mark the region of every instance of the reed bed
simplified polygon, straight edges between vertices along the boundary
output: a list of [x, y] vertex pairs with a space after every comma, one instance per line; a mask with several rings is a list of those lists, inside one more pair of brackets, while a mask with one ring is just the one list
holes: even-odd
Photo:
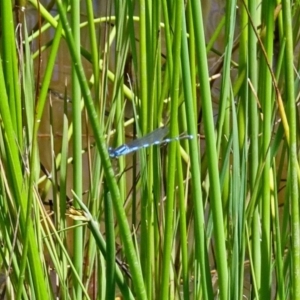
[[[101, 4], [101, 12], [95, 11], [99, 4], [91, 1], [44, 1], [30, 0], [26, 3], [19, 1], [0, 1], [0, 29], [1, 51], [0, 76], [0, 173], [1, 297], [8, 299], [279, 299], [300, 299], [299, 185], [300, 175], [298, 159], [299, 125], [298, 111], [299, 95], [299, 3], [285, 0], [279, 4], [273, 1], [228, 1], [223, 4], [224, 13], [208, 31], [207, 27], [216, 2], [201, 5], [200, 1], [109, 1]], [[162, 126], [168, 126], [168, 138], [173, 139], [183, 134], [190, 137], [144, 148], [118, 158], [110, 157], [111, 149], [147, 135]], [[68, 81], [60, 82], [59, 93], [53, 90], [58, 58], [63, 52], [68, 68]], [[47, 142], [42, 138], [46, 127]], [[61, 98], [56, 109], [55, 99]]]

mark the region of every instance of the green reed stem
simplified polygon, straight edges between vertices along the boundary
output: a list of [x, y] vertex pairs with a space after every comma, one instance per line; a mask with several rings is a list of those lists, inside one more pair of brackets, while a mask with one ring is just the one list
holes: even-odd
[[218, 268], [220, 295], [220, 299], [227, 299], [228, 292], [228, 280], [225, 241], [224, 228], [222, 220], [223, 220], [222, 203], [218, 167], [218, 160], [216, 148], [216, 138], [214, 128], [212, 104], [209, 81], [208, 80], [209, 76], [208, 71], [203, 23], [201, 7], [199, 2], [192, 0], [192, 8], [196, 42], [198, 46], [196, 52], [199, 74], [199, 78], [201, 89], [201, 93], [203, 113], [204, 130], [206, 138], [206, 150], [208, 162], [208, 168], [210, 183], [212, 213], [214, 221], [215, 236], [216, 240], [216, 256]]
[[[83, 176], [82, 169], [82, 129], [81, 106], [81, 91], [74, 64], [72, 64], [72, 79], [71, 77], [72, 85], [72, 99], [73, 107], [72, 111], [73, 129], [73, 182], [74, 190], [77, 195], [82, 195], [82, 180]], [[83, 273], [83, 259], [84, 255], [83, 250], [83, 228], [80, 226], [76, 226], [74, 230], [73, 248], [74, 258], [74, 265], [78, 274], [82, 279]], [[81, 44], [79, 23], [80, 25], [80, 2], [76, 0], [72, 1], [70, 16], [71, 14], [71, 21], [72, 33], [74, 40], [74, 50], [79, 58], [80, 55], [80, 44]], [[74, 283], [74, 297], [79, 300], [82, 299], [82, 293], [80, 285]], [[74, 225], [80, 225], [81, 221], [76, 221]], [[79, 207], [75, 200], [74, 207]]]
[[[271, 126], [271, 119], [273, 103], [272, 94], [272, 86], [271, 77], [264, 57], [261, 61], [260, 70], [259, 98], [261, 102], [264, 121], [262, 131], [263, 129], [262, 154], [262, 159], [264, 159], [265, 164], [262, 177], [263, 181], [262, 190], [262, 238], [261, 247], [262, 251], [261, 262], [264, 266], [261, 270], [261, 296], [265, 299], [269, 299], [271, 295], [270, 285], [265, 282], [270, 282], [271, 274], [271, 256], [270, 215], [270, 160], [269, 147], [272, 129]], [[265, 30], [266, 35], [264, 41], [264, 45], [268, 61], [271, 62], [273, 55], [273, 44], [274, 22], [273, 16], [267, 12], [274, 7], [274, 2], [270, 1], [264, 1], [262, 8], [263, 21], [266, 25]]]
[[[192, 197], [194, 205], [194, 218], [195, 226], [194, 224], [195, 252], [195, 270], [199, 267], [201, 271], [201, 287], [204, 299], [209, 299], [213, 297], [212, 286], [209, 267], [207, 263], [206, 236], [203, 204], [201, 184], [201, 176], [200, 172], [201, 168], [201, 163], [199, 156], [198, 140], [195, 138], [189, 141], [190, 153], [190, 158], [192, 189]], [[188, 132], [195, 137], [197, 137], [197, 133], [195, 109], [195, 103], [192, 91], [190, 66], [187, 41], [184, 35], [182, 35], [181, 61], [183, 84], [185, 99], [187, 119]], [[182, 22], [184, 29], [185, 27], [185, 21], [183, 17]]]
[[300, 297], [300, 278], [299, 274], [300, 266], [300, 241], [298, 237], [300, 236], [300, 227], [299, 204], [299, 186], [297, 174], [298, 161], [297, 146], [297, 128], [295, 102], [294, 70], [293, 59], [294, 59], [293, 44], [292, 19], [291, 3], [285, 0], [282, 2], [283, 22], [283, 28], [285, 28], [286, 46], [285, 59], [286, 65], [286, 81], [287, 109], [289, 118], [290, 132], [289, 140], [290, 140], [289, 154], [290, 160], [290, 175], [291, 187], [292, 187], [290, 196], [291, 198], [291, 227], [293, 239], [292, 240], [292, 268], [293, 278], [292, 282], [293, 286], [293, 292], [292, 296], [295, 300]]
[[[174, 220], [173, 222], [174, 196], [174, 191], [176, 167], [176, 155], [180, 155], [177, 152], [177, 147], [176, 143], [171, 143], [169, 148], [168, 165], [168, 172], [167, 195], [165, 215], [165, 220], [164, 243], [163, 249], [164, 257], [163, 255], [162, 286], [160, 297], [162, 299], [169, 299], [169, 278], [171, 254], [173, 240]], [[170, 127], [170, 136], [173, 137], [178, 135], [178, 92], [179, 88], [180, 66], [181, 68], [180, 62], [181, 40], [182, 13], [183, 5], [182, 1], [178, 1], [174, 7], [175, 26], [174, 29], [174, 48], [173, 52], [174, 66], [171, 82], [171, 104]]]

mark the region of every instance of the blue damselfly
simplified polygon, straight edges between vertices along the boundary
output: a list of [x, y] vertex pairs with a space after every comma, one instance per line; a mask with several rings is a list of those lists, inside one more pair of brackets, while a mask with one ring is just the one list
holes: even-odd
[[124, 144], [116, 148], [111, 148], [111, 146], [108, 150], [110, 157], [114, 158], [134, 152], [140, 149], [149, 147], [153, 145], [158, 145], [168, 143], [176, 140], [185, 139], [189, 139], [194, 138], [190, 135], [184, 135], [173, 138], [163, 138], [168, 134], [169, 130], [170, 129], [166, 126], [159, 128], [144, 136], [126, 144]]

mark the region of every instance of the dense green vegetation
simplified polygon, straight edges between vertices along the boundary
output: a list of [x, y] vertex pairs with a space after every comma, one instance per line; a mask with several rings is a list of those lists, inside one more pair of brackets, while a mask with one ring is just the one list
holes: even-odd
[[[47, 8], [35, 0], [26, 2], [0, 1], [0, 121], [0, 196], [1, 272], [2, 294], [8, 299], [110, 299], [119, 296], [129, 299], [300, 299], [299, 185], [300, 173], [298, 160], [299, 128], [298, 108], [299, 82], [298, 76], [299, 4], [285, 1], [278, 5], [273, 1], [227, 1], [224, 14], [210, 34], [206, 31], [210, 8], [197, 1], [115, 1], [101, 4], [101, 17], [94, 10], [92, 1], [50, 1]], [[135, 137], [140, 137], [168, 123], [170, 138], [187, 133], [194, 138], [147, 148], [117, 159], [109, 157], [107, 144], [116, 147]], [[60, 81], [60, 114], [51, 103], [57, 92], [51, 92], [58, 62], [69, 68], [68, 82]], [[48, 128], [48, 143], [42, 137], [42, 124]], [[63, 51], [65, 62], [56, 61]]]

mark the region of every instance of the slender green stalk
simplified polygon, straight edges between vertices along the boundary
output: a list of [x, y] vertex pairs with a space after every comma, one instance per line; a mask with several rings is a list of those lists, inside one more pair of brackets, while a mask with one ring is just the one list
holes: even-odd
[[11, 112], [12, 124], [13, 124], [18, 143], [21, 149], [23, 149], [22, 130], [21, 94], [20, 85], [15, 83], [20, 83], [20, 79], [18, 73], [18, 65], [17, 50], [15, 46], [16, 38], [18, 41], [20, 47], [22, 40], [19, 40], [22, 35], [21, 28], [18, 29], [19, 36], [15, 37], [15, 28], [13, 28], [13, 18], [12, 11], [13, 13], [12, 5], [11, 1], [3, 1], [1, 4], [1, 24], [4, 43], [2, 43], [2, 50], [3, 58], [5, 58], [3, 62], [3, 70], [5, 78], [6, 88]]
[[178, 196], [179, 202], [179, 220], [180, 226], [179, 224], [181, 243], [181, 259], [182, 269], [183, 289], [183, 295], [184, 295], [183, 299], [188, 300], [189, 298], [189, 285], [188, 262], [187, 234], [186, 217], [186, 201], [183, 188], [183, 174], [181, 157], [178, 154], [176, 158], [177, 159], [178, 181], [178, 190], [179, 198]]
[[282, 1], [283, 23], [283, 27], [286, 28], [285, 34], [286, 38], [286, 50], [285, 54], [286, 68], [286, 81], [287, 109], [289, 118], [290, 132], [289, 140], [290, 142], [289, 152], [290, 162], [289, 166], [291, 185], [291, 227], [293, 239], [292, 246], [292, 261], [293, 269], [292, 267], [293, 278], [292, 282], [293, 288], [292, 296], [295, 300], [300, 297], [300, 276], [299, 272], [300, 268], [300, 247], [299, 238], [300, 234], [299, 206], [299, 183], [297, 173], [298, 162], [297, 151], [297, 129], [296, 116], [294, 86], [294, 73], [293, 60], [294, 56], [293, 49], [293, 38], [290, 1]]
[[[94, 90], [95, 100], [97, 100], [100, 95], [100, 86], [99, 57], [97, 45], [96, 31], [95, 26], [94, 19], [95, 19], [93, 11], [93, 3], [91, 0], [87, 0], [89, 1], [86, 1], [87, 9], [88, 24], [89, 30], [89, 35], [91, 42], [90, 41], [91, 47], [90, 45], [91, 50], [92, 64], [93, 69], [94, 85]], [[95, 102], [98, 103], [98, 101]]]
[[[155, 59], [157, 38], [155, 34], [156, 25], [153, 21], [155, 12], [153, 8], [155, 4], [150, 1], [140, 1], [140, 12], [139, 35], [140, 39], [139, 48], [139, 69], [138, 69], [141, 100], [141, 104], [138, 108], [140, 119], [139, 123], [142, 133], [146, 133], [150, 131], [157, 122], [153, 109], [157, 98], [155, 94], [155, 83], [154, 78], [156, 70], [155, 66], [156, 64]], [[153, 184], [153, 152], [150, 148], [149, 153], [148, 162], [145, 158], [144, 153], [140, 156], [141, 170], [142, 193], [141, 200], [141, 234], [142, 238], [140, 251], [142, 268], [145, 280], [145, 284], [148, 298], [153, 298], [152, 293], [153, 272], [154, 246], [154, 227], [152, 226], [154, 219], [154, 211], [152, 190]]]
[[[224, 56], [224, 63], [222, 73], [222, 78], [217, 129], [218, 134], [217, 139], [217, 152], [221, 144], [221, 157], [225, 156], [228, 143], [227, 136], [232, 135], [232, 139], [233, 157], [231, 165], [227, 164], [223, 164], [224, 180], [223, 185], [221, 185], [222, 191], [222, 204], [224, 212], [224, 219], [226, 219], [228, 224], [227, 233], [229, 242], [228, 245], [228, 260], [231, 261], [231, 266], [228, 265], [229, 281], [220, 284], [228, 284], [228, 294], [227, 299], [238, 299], [239, 290], [238, 292], [240, 276], [239, 267], [239, 256], [243, 240], [241, 232], [242, 220], [242, 216], [240, 208], [241, 203], [240, 199], [244, 197], [240, 174], [241, 160], [239, 150], [238, 139], [243, 127], [237, 127], [237, 118], [232, 98], [230, 73], [234, 35], [235, 22], [236, 18], [236, 1], [230, 1], [226, 7], [225, 30], [225, 34], [226, 46]], [[216, 226], [216, 219], [214, 216], [214, 207], [212, 207], [214, 226]], [[243, 105], [245, 104], [240, 104], [240, 112]], [[232, 129], [229, 128], [232, 121]]]
[[147, 132], [147, 127], [146, 129], [148, 116], [147, 110], [148, 104], [148, 92], [147, 73], [148, 75], [147, 68], [147, 48], [148, 50], [147, 40], [146, 15], [147, 17], [146, 4], [146, 0], [141, 0], [139, 4], [140, 6], [140, 10], [139, 14], [140, 18], [139, 26], [140, 34], [140, 50], [139, 48], [140, 62], [139, 74], [140, 84], [139, 82], [140, 88], [141, 110], [141, 116], [142, 132], [145, 133]]
[[[233, 191], [235, 199], [234, 216], [236, 220], [236, 226], [235, 230], [237, 238], [237, 251], [235, 254], [236, 262], [235, 260], [238, 286], [236, 288], [237, 292], [234, 296], [237, 298], [242, 298], [244, 294], [245, 270], [245, 265], [240, 263], [241, 261], [245, 261], [245, 249], [247, 248], [245, 234], [246, 223], [245, 212], [246, 203], [241, 199], [246, 199], [248, 184], [247, 172], [248, 144], [248, 139], [249, 125], [247, 117], [249, 113], [248, 109], [249, 105], [248, 101], [249, 95], [249, 85], [246, 79], [248, 76], [248, 67], [247, 65], [249, 52], [248, 51], [248, 43], [249, 39], [248, 34], [248, 26], [249, 24], [247, 12], [244, 6], [243, 6], [240, 11], [241, 24], [240, 22], [241, 34], [239, 48], [239, 70], [240, 78], [243, 78], [243, 82], [240, 86], [238, 81], [234, 86], [239, 85], [239, 96], [241, 100], [238, 107], [237, 118], [237, 128], [232, 130], [238, 130], [238, 144], [239, 152], [233, 157], [235, 164], [234, 168], [236, 169], [235, 178], [233, 186]], [[234, 102], [232, 102], [232, 111], [235, 112]], [[235, 157], [239, 157], [239, 161], [235, 160]], [[232, 273], [236, 271], [232, 268]], [[228, 174], [230, 173], [230, 169], [228, 169]], [[231, 119], [235, 119], [233, 115]]]
[[[199, 152], [197, 139], [193, 139], [189, 141], [190, 153], [190, 160], [192, 179], [192, 197], [195, 209], [194, 216], [194, 220], [195, 224], [194, 228], [195, 232], [195, 269], [199, 267], [203, 276], [201, 276], [201, 285], [203, 297], [205, 299], [209, 299], [213, 297], [212, 286], [209, 267], [205, 260], [207, 256], [206, 244], [205, 240], [206, 238], [204, 213], [201, 184], [201, 176], [200, 171], [201, 169], [199, 157]], [[194, 107], [195, 107], [192, 95], [192, 89], [191, 82], [189, 79], [191, 75], [190, 70], [190, 64], [188, 60], [188, 51], [186, 38], [182, 34], [181, 62], [184, 92], [186, 108], [188, 131], [191, 134], [196, 137], [197, 135], [197, 130], [195, 120], [196, 119]], [[185, 21], [183, 17], [182, 22], [184, 29], [185, 27]]]
[[[160, 297], [162, 299], [169, 299], [169, 272], [172, 246], [173, 242], [173, 227], [174, 191], [176, 162], [177, 148], [176, 143], [171, 143], [169, 149], [168, 174], [167, 195], [165, 215], [165, 221], [164, 242], [163, 253], [164, 253], [162, 269], [162, 287]], [[174, 16], [176, 20], [175, 24], [174, 41], [174, 52], [173, 50], [174, 66], [171, 88], [171, 104], [170, 127], [170, 136], [173, 137], [178, 135], [178, 92], [179, 88], [180, 64], [181, 38], [182, 15], [183, 1], [178, 1], [174, 7]]]
[[[249, 169], [250, 192], [253, 192], [258, 171], [259, 155], [258, 151], [259, 147], [258, 142], [258, 131], [259, 127], [258, 108], [254, 92], [256, 92], [258, 88], [257, 69], [257, 41], [255, 33], [252, 26], [248, 26], [248, 32], [249, 40], [248, 44], [249, 64], [249, 80], [251, 83], [251, 89], [249, 92], [249, 139], [251, 140], [249, 152], [249, 158], [252, 163], [250, 164]], [[260, 287], [261, 279], [261, 263], [260, 240], [259, 212], [257, 206], [253, 215], [252, 229], [252, 242], [251, 244], [253, 256], [253, 268], [254, 270], [253, 279]], [[258, 25], [257, 1], [248, 1], [249, 11], [250, 15], [248, 17], [252, 19], [254, 26]]]
[[227, 299], [228, 293], [228, 281], [227, 266], [225, 242], [224, 229], [223, 222], [219, 222], [223, 219], [221, 194], [218, 171], [218, 161], [216, 149], [216, 139], [214, 129], [211, 95], [210, 91], [207, 61], [206, 56], [204, 32], [200, 3], [196, 1], [192, 1], [192, 6], [194, 26], [195, 30], [196, 42], [199, 48], [196, 49], [196, 53], [200, 77], [199, 75], [200, 82], [203, 112], [204, 129], [206, 137], [206, 144], [209, 176], [211, 189], [211, 202], [215, 229], [216, 245], [216, 258], [217, 258], [220, 294], [221, 299]]
[[107, 262], [106, 269], [106, 299], [108, 300], [112, 298], [115, 293], [115, 275], [116, 271], [115, 268], [115, 258], [116, 260], [115, 253], [116, 252], [115, 245], [114, 220], [113, 215], [113, 209], [110, 194], [106, 193], [104, 197], [104, 201], [105, 217], [107, 239], [106, 264]]
[[271, 205], [272, 204], [271, 208], [272, 214], [272, 222], [274, 226], [275, 230], [273, 234], [274, 235], [275, 249], [274, 254], [275, 252], [275, 259], [277, 267], [276, 268], [276, 275], [278, 279], [278, 294], [281, 299], [287, 298], [285, 294], [284, 281], [282, 253], [282, 247], [280, 231], [280, 222], [279, 208], [278, 197], [276, 193], [273, 192], [277, 190], [277, 188], [275, 174], [274, 170], [275, 170], [276, 165], [273, 158], [273, 165], [271, 180], [272, 178], [274, 185], [274, 189], [272, 185]]
[[[271, 288], [270, 284], [271, 280], [271, 247], [270, 224], [270, 161], [269, 146], [272, 132], [271, 123], [271, 119], [273, 103], [272, 98], [272, 87], [271, 76], [269, 72], [265, 58], [262, 58], [260, 64], [260, 75], [259, 93], [258, 95], [261, 102], [264, 122], [263, 121], [262, 130], [263, 137], [261, 148], [262, 149], [261, 154], [265, 164], [262, 179], [263, 179], [261, 205], [262, 203], [262, 231], [261, 252], [262, 250], [261, 262], [264, 266], [261, 270], [261, 297], [264, 299], [269, 299], [271, 295]], [[263, 24], [265, 24], [265, 28], [266, 35], [264, 41], [264, 45], [268, 61], [272, 62], [273, 50], [274, 18], [267, 11], [274, 9], [274, 1], [264, 1], [262, 6]]]
[[[67, 103], [65, 100], [64, 106], [63, 125], [63, 129], [61, 155], [61, 161], [59, 171], [59, 187], [60, 185], [59, 194], [59, 210], [58, 208], [59, 213], [57, 217], [57, 227], [58, 231], [63, 231], [59, 234], [67, 249], [67, 235], [65, 231], [67, 224], [66, 217], [67, 205], [66, 201], [67, 197], [67, 180], [68, 174], [67, 170], [68, 146], [68, 130], [67, 107]], [[68, 273], [67, 259], [63, 252], [63, 250], [59, 248], [60, 261], [62, 272], [62, 281], [67, 283]], [[67, 300], [68, 296], [67, 290], [68, 286], [67, 284], [62, 284], [63, 287], [67, 287], [62, 289], [62, 298]], [[54, 171], [56, 168], [56, 160], [54, 164]]]
[[[82, 169], [82, 130], [81, 107], [81, 92], [79, 82], [74, 65], [72, 65], [72, 99], [73, 107], [72, 111], [73, 127], [73, 144], [75, 145], [73, 148], [73, 180], [74, 190], [77, 195], [82, 195], [82, 180], [83, 176]], [[83, 236], [83, 228], [79, 226], [74, 229], [74, 245], [73, 243], [74, 263], [75, 267], [80, 277], [83, 277], [83, 242], [82, 244]], [[80, 56], [80, 30], [79, 26], [80, 22], [80, 1], [74, 0], [71, 4], [71, 21], [72, 33], [74, 40], [74, 49], [77, 53], [78, 57]], [[82, 299], [82, 293], [80, 285], [76, 284], [74, 286], [74, 298], [78, 299]], [[76, 225], [80, 225], [81, 221], [76, 221]], [[79, 207], [79, 206], [75, 201], [75, 207]]]

